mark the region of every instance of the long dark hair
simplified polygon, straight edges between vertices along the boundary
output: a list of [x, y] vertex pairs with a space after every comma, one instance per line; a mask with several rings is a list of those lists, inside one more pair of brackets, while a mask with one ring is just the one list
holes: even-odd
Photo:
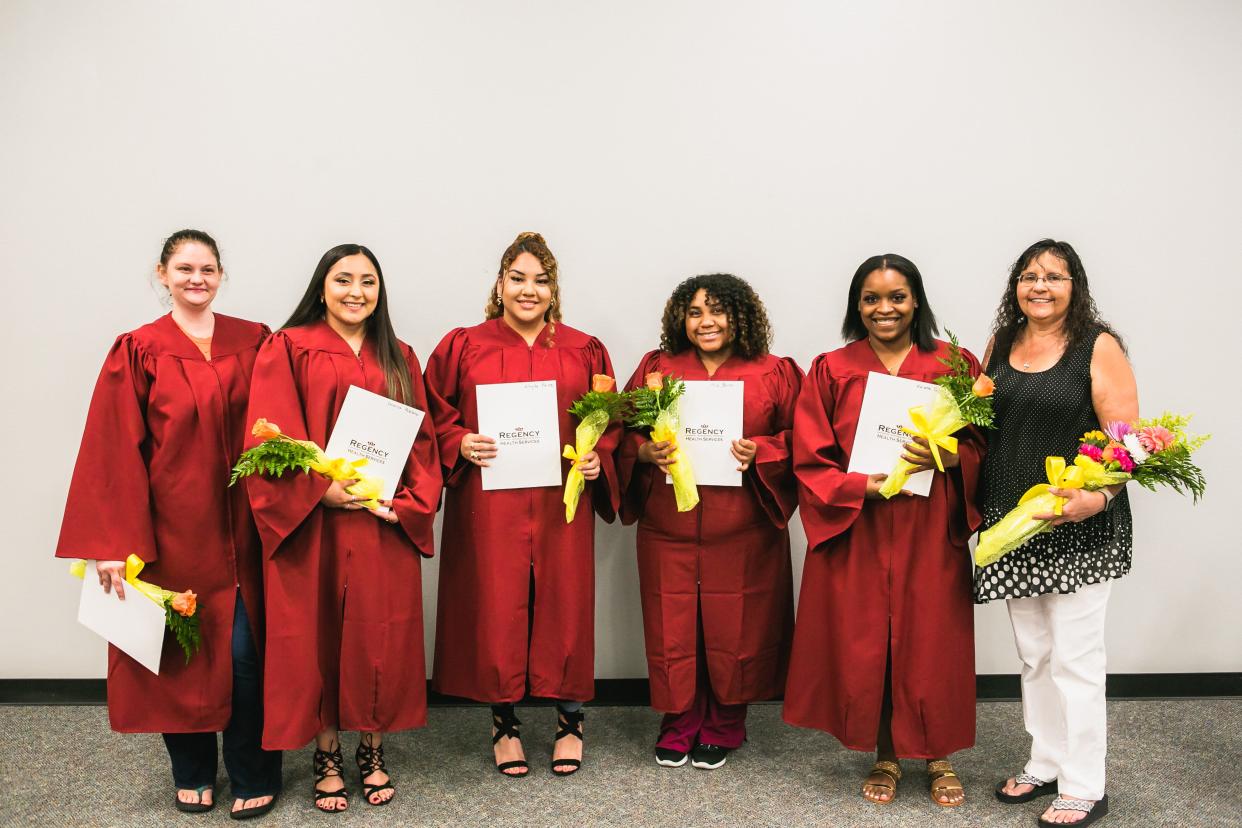
[[1011, 267], [1003, 295], [997, 310], [992, 329], [994, 340], [993, 353], [1006, 355], [1027, 321], [1020, 308], [1017, 297], [1017, 280], [1036, 258], [1045, 253], [1050, 253], [1064, 262], [1072, 279], [1069, 305], [1063, 328], [1068, 348], [1089, 337], [1105, 332], [1113, 336], [1124, 351], [1125, 347], [1121, 337], [1100, 315], [1090, 291], [1087, 274], [1079, 256], [1068, 242], [1045, 238], [1029, 246], [1015, 261]]
[[367, 334], [373, 336], [380, 364], [385, 374], [388, 397], [409, 405], [413, 403], [413, 395], [408, 366], [392, 326], [387, 301], [386, 281], [377, 258], [367, 247], [356, 244], [342, 244], [328, 250], [321, 258], [299, 303], [281, 329], [306, 325], [324, 319], [326, 312], [323, 305], [324, 286], [329, 271], [342, 258], [360, 254], [365, 255], [373, 265], [379, 282], [378, 296], [375, 310], [365, 322]]
[[703, 289], [709, 298], [723, 306], [727, 316], [732, 338], [732, 348], [740, 357], [748, 359], [768, 354], [772, 333], [764, 304], [746, 280], [730, 274], [717, 273], [690, 277], [677, 286], [665, 306], [662, 321], [661, 349], [667, 353], [676, 354], [692, 347], [685, 330], [686, 313], [698, 290]]
[[901, 274], [906, 278], [917, 305], [914, 312], [910, 328], [912, 342], [922, 351], [929, 352], [936, 350], [935, 336], [939, 331], [937, 321], [926, 295], [921, 273], [912, 261], [900, 255], [891, 253], [869, 257], [859, 266], [853, 277], [849, 288], [846, 311], [841, 330], [846, 343], [867, 338], [868, 333], [858, 309], [863, 284], [867, 276], [874, 271], [891, 269]]

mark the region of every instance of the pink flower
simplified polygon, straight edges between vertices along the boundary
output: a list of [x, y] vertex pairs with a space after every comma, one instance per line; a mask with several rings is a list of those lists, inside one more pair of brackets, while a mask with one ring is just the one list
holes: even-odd
[[1155, 453], [1166, 450], [1172, 446], [1176, 440], [1175, 435], [1167, 429], [1161, 426], [1150, 426], [1138, 430], [1138, 437], [1140, 445], [1149, 452]]
[[1112, 449], [1113, 461], [1117, 463], [1121, 471], [1128, 473], [1133, 471], [1135, 464], [1127, 450], [1124, 447], [1118, 446]]
[[1128, 423], [1121, 421], [1112, 421], [1103, 426], [1103, 430], [1108, 437], [1115, 442], [1119, 443], [1123, 441], [1124, 437], [1132, 430]]
[[1099, 463], [1102, 458], [1102, 449], [1098, 446], [1091, 444], [1084, 444], [1079, 447], [1078, 453], [1087, 457]]

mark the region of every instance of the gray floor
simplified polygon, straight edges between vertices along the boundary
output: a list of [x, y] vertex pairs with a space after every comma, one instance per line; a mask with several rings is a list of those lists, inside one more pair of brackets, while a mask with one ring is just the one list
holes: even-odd
[[[493, 771], [488, 742], [488, 714], [483, 708], [433, 708], [429, 729], [390, 737], [388, 756], [399, 789], [395, 802], [384, 808], [371, 808], [355, 796], [349, 812], [336, 816], [316, 814], [310, 804], [310, 751], [286, 755], [284, 797], [260, 825], [619, 825], [642, 826], [750, 825], [761, 826], [1032, 826], [1041, 805], [1001, 806], [990, 796], [994, 781], [1020, 766], [1026, 744], [1017, 702], [980, 703], [977, 747], [953, 757], [967, 791], [968, 804], [956, 809], [938, 808], [929, 801], [921, 762], [907, 762], [897, 801], [887, 806], [868, 805], [856, 792], [870, 758], [841, 749], [829, 736], [783, 725], [775, 704], [752, 707], [749, 743], [717, 771], [659, 768], [650, 760], [657, 715], [644, 708], [587, 708], [587, 765], [571, 779], [553, 778], [546, 763], [554, 727], [552, 708], [521, 709], [528, 757], [534, 760], [531, 778], [507, 781]], [[5, 745], [0, 755], [0, 826], [187, 826], [229, 823], [227, 785], [219, 783], [220, 805], [205, 816], [175, 813], [166, 757], [158, 735], [121, 736], [108, 730], [102, 707], [0, 707], [0, 728]], [[1242, 826], [1242, 699], [1126, 701], [1110, 702], [1109, 792], [1113, 810], [1102, 826]], [[344, 742], [350, 754], [357, 738], [351, 734]]]

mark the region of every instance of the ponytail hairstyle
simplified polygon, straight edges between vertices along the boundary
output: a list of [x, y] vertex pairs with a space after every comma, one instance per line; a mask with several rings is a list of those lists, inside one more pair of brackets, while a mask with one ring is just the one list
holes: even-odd
[[217, 243], [212, 237], [203, 231], [187, 228], [175, 232], [164, 241], [160, 257], [160, 267], [166, 267], [170, 259], [183, 244], [190, 243], [199, 243], [210, 249], [216, 259], [217, 269], [223, 273], [223, 268]]
[[408, 405], [413, 405], [413, 390], [409, 375], [409, 369], [392, 326], [387, 301], [386, 281], [377, 258], [367, 247], [356, 244], [341, 244], [327, 251], [321, 258], [299, 303], [281, 329], [302, 326], [325, 319], [323, 300], [325, 282], [330, 270], [339, 260], [352, 255], [365, 255], [374, 267], [379, 283], [379, 290], [375, 309], [365, 322], [367, 335], [373, 338], [381, 367], [385, 375], [387, 397]]
[[497, 280], [493, 285], [485, 310], [485, 318], [489, 320], [503, 317], [503, 308], [499, 285], [516, 258], [523, 253], [529, 253], [539, 260], [550, 282], [551, 302], [543, 317], [549, 326], [547, 335], [550, 340], [555, 332], [555, 323], [562, 319], [557, 262], [541, 233], [529, 232], [521, 232], [502, 254]]
[[[182, 245], [189, 243], [198, 243], [208, 248], [212, 253], [216, 261], [216, 266], [223, 280], [224, 271], [217, 243], [210, 235], [202, 231], [188, 228], [177, 231], [164, 240], [159, 260], [159, 269], [166, 269], [169, 261]], [[168, 307], [172, 304], [171, 294], [160, 282], [154, 281], [153, 286], [159, 296], [161, 303]]]

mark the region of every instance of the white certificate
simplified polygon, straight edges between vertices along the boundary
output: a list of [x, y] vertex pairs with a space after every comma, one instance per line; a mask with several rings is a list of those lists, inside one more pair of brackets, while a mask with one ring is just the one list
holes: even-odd
[[350, 461], [365, 458], [368, 462], [358, 470], [367, 476], [380, 479], [382, 483], [381, 500], [390, 500], [395, 493], [425, 415], [422, 411], [356, 386], [350, 386], [324, 452], [329, 459], [344, 458]]
[[78, 621], [117, 647], [152, 672], [158, 675], [165, 632], [165, 610], [130, 584], [125, 583], [125, 600], [118, 599], [114, 590], [106, 595], [96, 576], [95, 562], [88, 560], [79, 603]]
[[[867, 474], [891, 472], [903, 453], [903, 445], [912, 439], [901, 427], [912, 426], [909, 409], [915, 406], [930, 406], [939, 392], [939, 387], [933, 384], [871, 371], [868, 377], [847, 471]], [[928, 496], [933, 479], [934, 470], [926, 470], [910, 476], [903, 488], [916, 495]]]
[[[737, 470], [738, 462], [731, 450], [732, 440], [743, 438], [743, 399], [744, 383], [740, 381], [685, 381], [686, 390], [679, 401], [681, 426], [677, 444], [689, 459], [697, 485], [709, 485], [741, 487], [743, 473]], [[671, 477], [665, 476], [670, 484]]]
[[562, 484], [558, 404], [555, 380], [477, 385], [476, 390], [479, 434], [496, 440], [497, 454], [482, 471], [482, 490], [489, 490], [557, 486]]

